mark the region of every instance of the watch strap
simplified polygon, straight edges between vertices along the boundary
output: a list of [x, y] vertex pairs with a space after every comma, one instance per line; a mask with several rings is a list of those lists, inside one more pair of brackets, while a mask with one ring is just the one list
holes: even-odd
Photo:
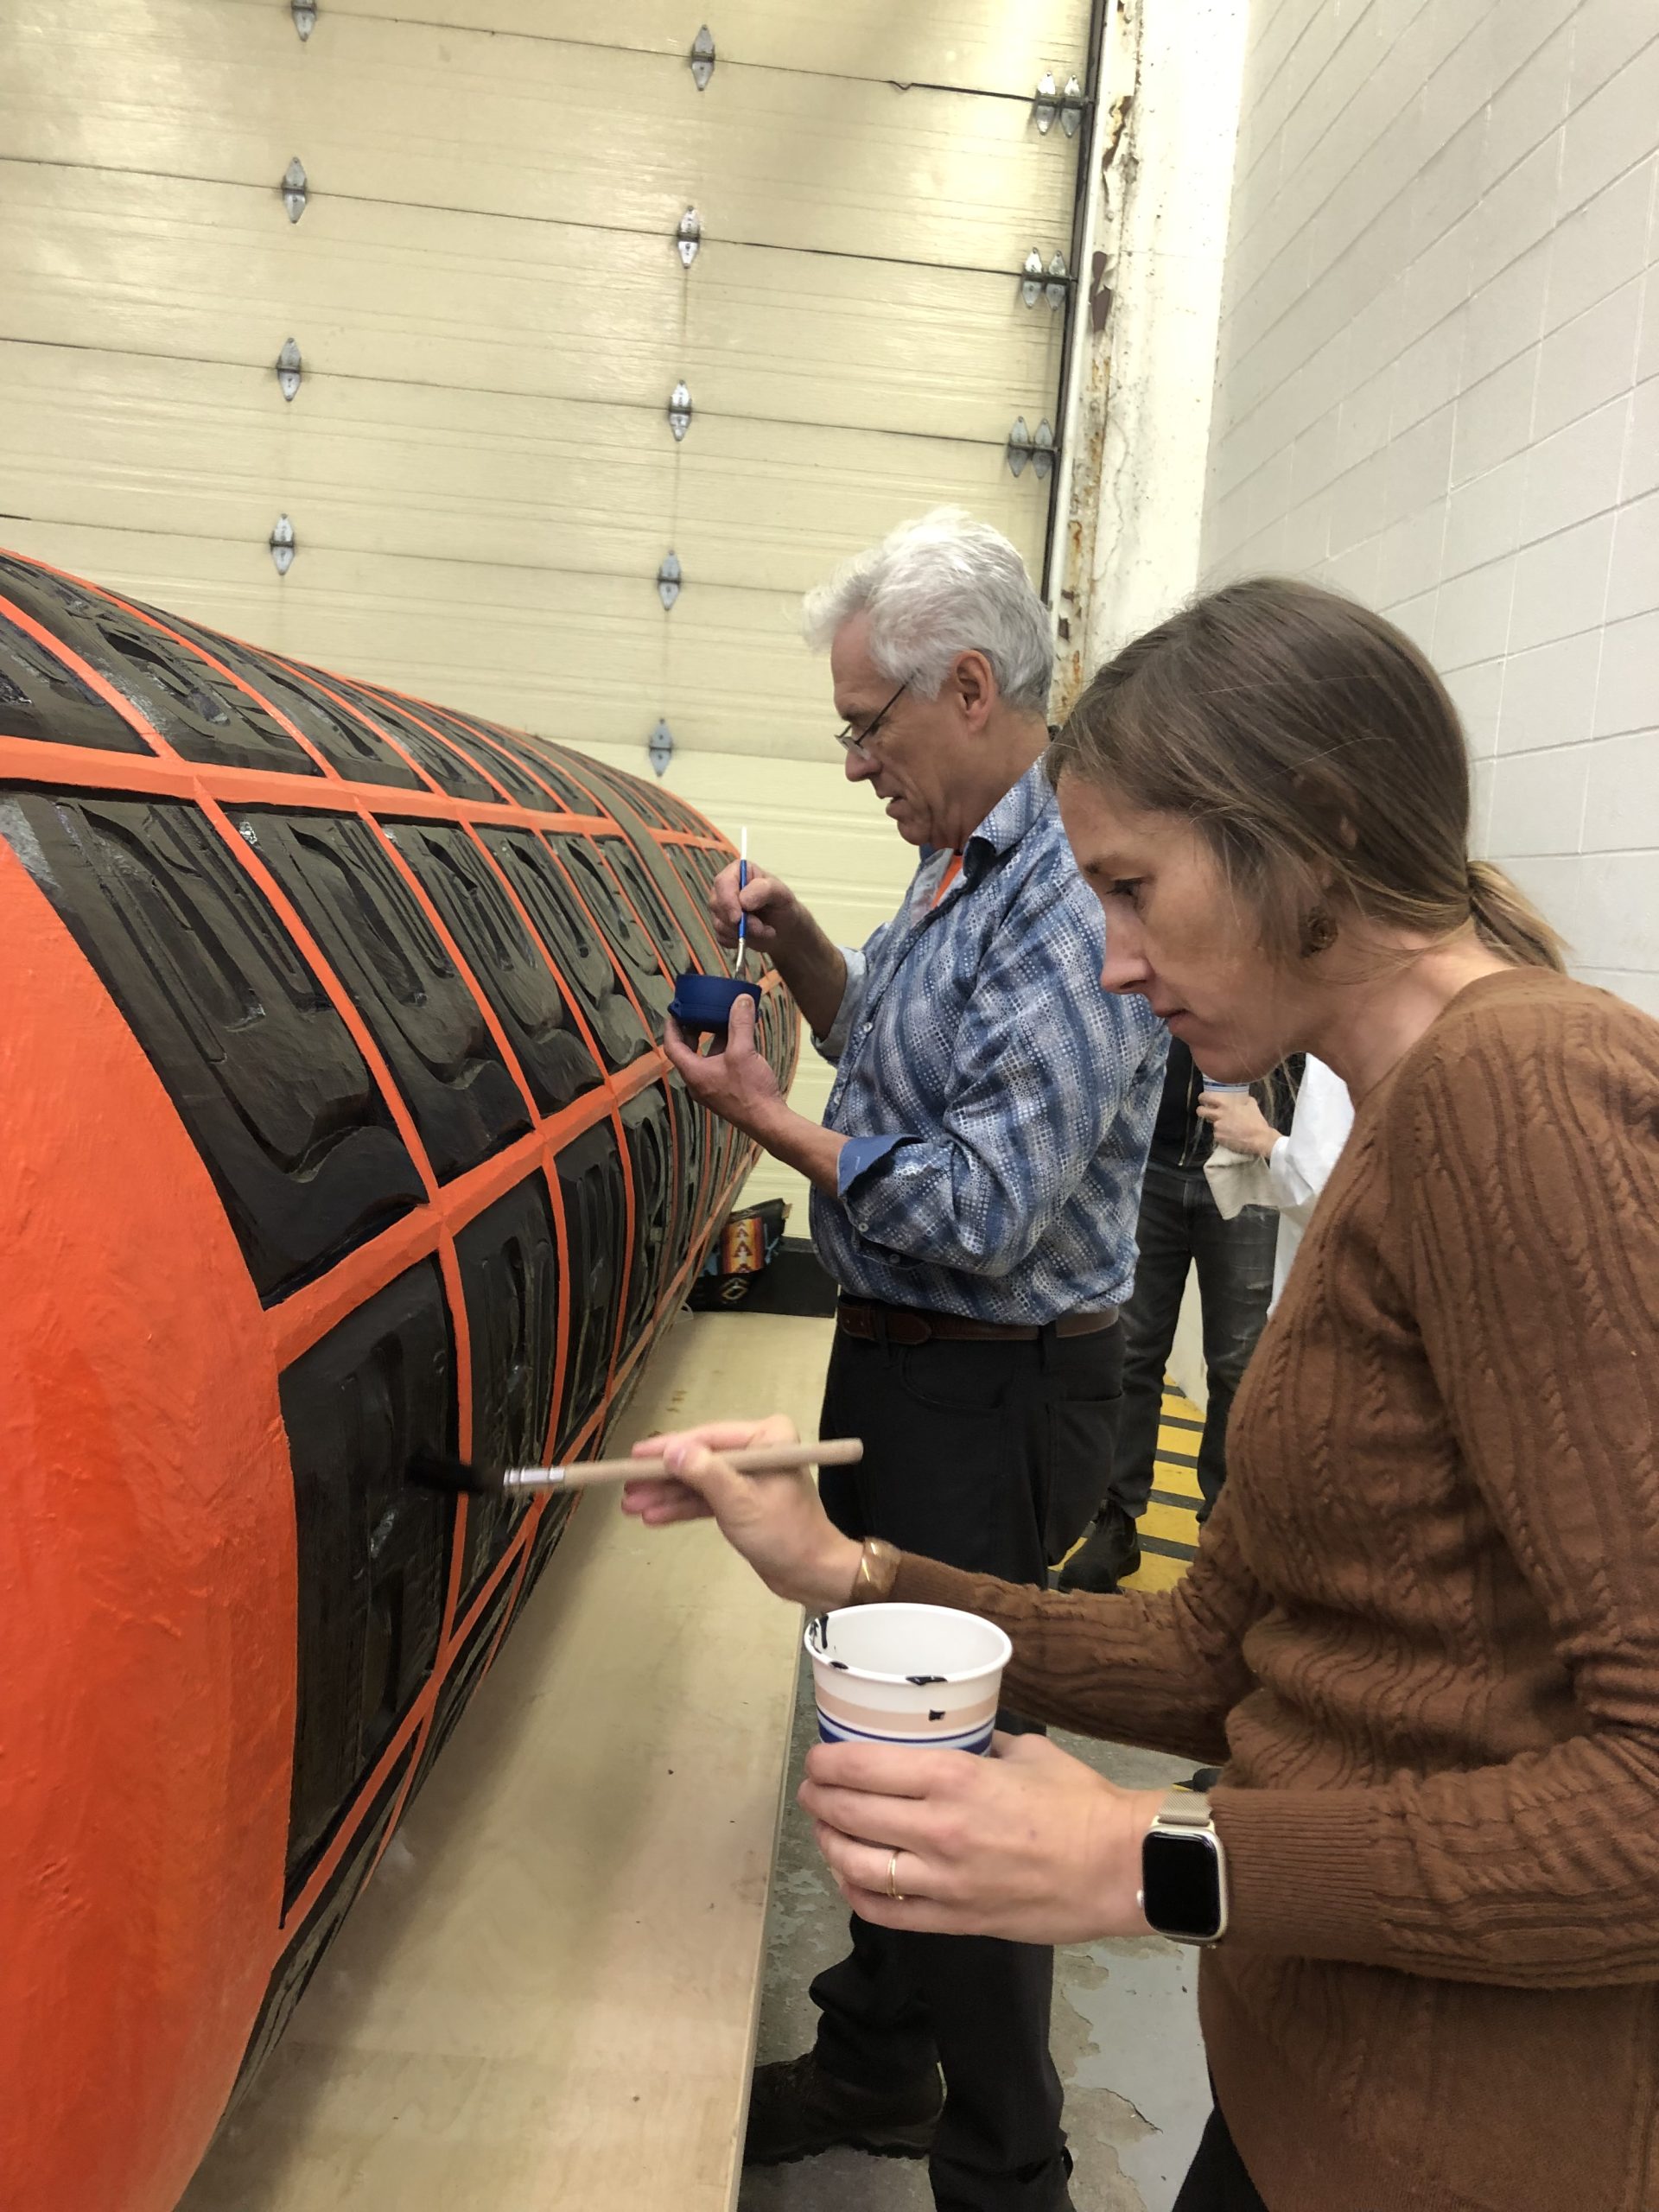
[[1185, 1828], [1213, 1830], [1214, 1823], [1208, 1794], [1173, 1788], [1166, 1795], [1155, 1819], [1157, 1825]]

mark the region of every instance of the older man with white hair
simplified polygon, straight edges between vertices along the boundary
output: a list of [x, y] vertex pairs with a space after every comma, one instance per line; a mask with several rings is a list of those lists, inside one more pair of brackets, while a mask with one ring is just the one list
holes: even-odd
[[[868, 784], [921, 862], [900, 911], [859, 950], [837, 948], [779, 878], [728, 869], [711, 894], [720, 934], [734, 944], [740, 903], [837, 1073], [822, 1127], [791, 1110], [753, 1044], [753, 1010], [741, 1004], [722, 1051], [701, 1058], [672, 1030], [668, 1049], [691, 1092], [811, 1180], [814, 1243], [841, 1291], [821, 1431], [865, 1439], [861, 1465], [824, 1472], [822, 1495], [840, 1527], [968, 1568], [1040, 1584], [1092, 1516], [1109, 1462], [1122, 1359], [1117, 1316], [1133, 1286], [1136, 1209], [1166, 1039], [1143, 1001], [1103, 994], [1102, 908], [1075, 869], [1042, 769], [1052, 651], [1049, 618], [1014, 547], [996, 531], [945, 510], [905, 527], [851, 563], [806, 602], [808, 640], [828, 650], [848, 778]], [[840, 2145], [931, 2158], [935, 2202], [946, 2212], [1053, 2212], [1070, 2204], [1060, 2086], [1047, 2048], [1053, 1955], [1041, 1947], [879, 1929], [855, 1918], [851, 1954], [812, 1984], [822, 2019], [814, 2051], [756, 2074], [747, 2156], [773, 2164]]]

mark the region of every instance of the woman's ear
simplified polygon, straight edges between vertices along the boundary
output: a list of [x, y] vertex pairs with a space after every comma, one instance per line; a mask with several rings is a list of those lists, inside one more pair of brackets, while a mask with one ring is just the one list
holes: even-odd
[[1348, 807], [1345, 795], [1324, 779], [1306, 772], [1296, 774], [1291, 780], [1291, 793], [1312, 820], [1317, 822], [1324, 834], [1345, 851], [1354, 851], [1358, 842], [1358, 830]]

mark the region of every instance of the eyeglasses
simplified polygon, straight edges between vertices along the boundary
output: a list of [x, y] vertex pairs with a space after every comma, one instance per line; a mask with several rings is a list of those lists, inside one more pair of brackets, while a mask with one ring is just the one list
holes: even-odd
[[893, 696], [867, 725], [861, 734], [856, 733], [849, 721], [836, 733], [836, 741], [846, 753], [856, 753], [862, 759], [868, 760], [871, 756], [868, 748], [888, 715], [909, 687], [907, 683], [901, 684]]

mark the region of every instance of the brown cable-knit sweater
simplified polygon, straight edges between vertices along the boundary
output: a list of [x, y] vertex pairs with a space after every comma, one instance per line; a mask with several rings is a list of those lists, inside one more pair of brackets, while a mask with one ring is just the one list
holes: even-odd
[[1170, 1595], [1045, 1595], [905, 1557], [887, 1594], [982, 1611], [1013, 1636], [1009, 1701], [1049, 1721], [1226, 1765], [1212, 1802], [1230, 1865], [1232, 1928], [1201, 1967], [1201, 2016], [1220, 2105], [1270, 2212], [1659, 2212], [1659, 1026], [1611, 996], [1540, 970], [1515, 970], [1471, 984], [1367, 1098], [1234, 1407], [1228, 1484], [1188, 1578]]

